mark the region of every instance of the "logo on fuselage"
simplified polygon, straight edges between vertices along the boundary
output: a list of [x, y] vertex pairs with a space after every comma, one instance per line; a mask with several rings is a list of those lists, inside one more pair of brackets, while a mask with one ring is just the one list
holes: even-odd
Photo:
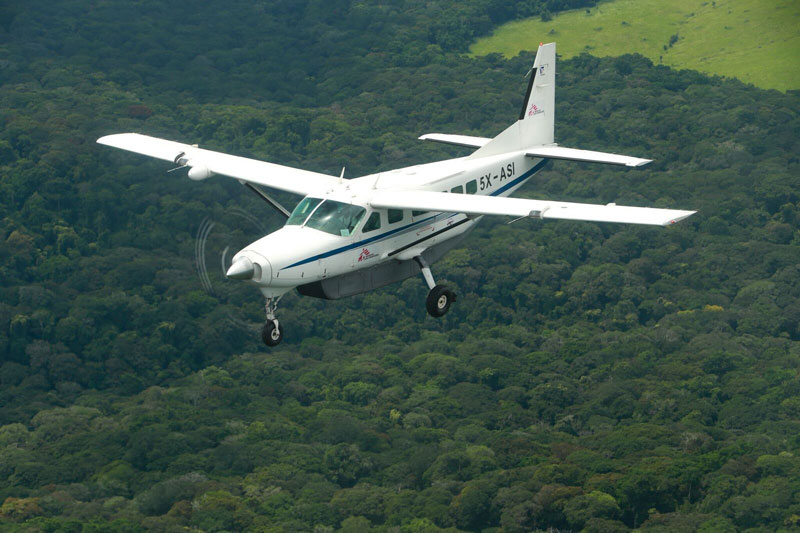
[[369, 251], [368, 248], [363, 248], [359, 255], [358, 260], [356, 261], [360, 262], [373, 258], [377, 256], [377, 254], [374, 254]]

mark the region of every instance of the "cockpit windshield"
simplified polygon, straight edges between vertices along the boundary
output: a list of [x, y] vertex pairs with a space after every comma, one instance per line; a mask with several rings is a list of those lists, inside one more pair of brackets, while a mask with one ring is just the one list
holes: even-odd
[[285, 225], [302, 225], [308, 217], [308, 216], [322, 200], [317, 198], [306, 197], [295, 208], [286, 222]]
[[306, 226], [339, 236], [350, 236], [366, 212], [365, 208], [358, 206], [331, 200], [325, 200], [311, 215], [306, 222]]

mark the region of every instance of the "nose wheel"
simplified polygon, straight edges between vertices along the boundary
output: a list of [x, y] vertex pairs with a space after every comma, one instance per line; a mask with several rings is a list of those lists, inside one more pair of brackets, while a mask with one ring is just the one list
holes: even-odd
[[278, 345], [283, 340], [283, 332], [277, 320], [265, 322], [261, 333], [263, 342], [270, 347]]
[[436, 318], [443, 316], [447, 313], [452, 303], [456, 301], [456, 295], [451, 289], [444, 285], [436, 285], [429, 266], [426, 260], [421, 255], [414, 258], [420, 267], [421, 272], [430, 290], [426, 300], [426, 308], [429, 314]]
[[277, 299], [268, 298], [265, 305], [266, 317], [266, 321], [262, 329], [261, 335], [263, 343], [270, 347], [278, 345], [283, 339], [283, 329], [276, 318], [275, 313], [280, 297], [276, 298]]

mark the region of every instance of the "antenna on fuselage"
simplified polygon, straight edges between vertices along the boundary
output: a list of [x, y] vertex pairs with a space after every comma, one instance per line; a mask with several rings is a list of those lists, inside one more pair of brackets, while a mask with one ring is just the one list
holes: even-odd
[[346, 167], [343, 166], [339, 179], [339, 183], [342, 184], [343, 184], [343, 179]]

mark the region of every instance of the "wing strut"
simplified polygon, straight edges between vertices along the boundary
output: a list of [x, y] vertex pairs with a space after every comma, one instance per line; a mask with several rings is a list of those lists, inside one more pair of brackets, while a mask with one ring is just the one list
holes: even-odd
[[288, 219], [291, 213], [286, 209], [278, 202], [265, 192], [250, 183], [241, 181], [241, 183], [252, 191], [267, 203], [280, 214], [285, 218]]

